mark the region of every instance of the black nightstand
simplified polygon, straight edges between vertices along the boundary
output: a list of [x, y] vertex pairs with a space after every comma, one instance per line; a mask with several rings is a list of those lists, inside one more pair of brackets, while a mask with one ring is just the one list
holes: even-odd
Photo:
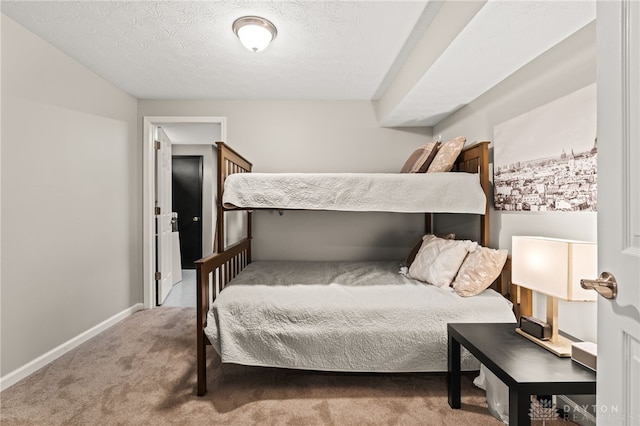
[[509, 389], [509, 425], [530, 425], [530, 395], [553, 395], [596, 394], [596, 373], [566, 358], [559, 357], [515, 333], [516, 323], [449, 323], [447, 327], [448, 333], [448, 395], [449, 405], [453, 408], [461, 408], [460, 383], [460, 354], [462, 345], [501, 380]]

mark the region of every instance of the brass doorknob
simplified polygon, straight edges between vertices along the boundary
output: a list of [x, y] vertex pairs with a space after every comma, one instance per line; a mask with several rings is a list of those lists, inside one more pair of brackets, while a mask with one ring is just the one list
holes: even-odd
[[602, 272], [599, 278], [595, 280], [581, 279], [580, 283], [582, 288], [587, 289], [592, 289], [598, 292], [599, 294], [608, 299], [614, 299], [617, 295], [617, 283], [612, 273], [606, 272]]

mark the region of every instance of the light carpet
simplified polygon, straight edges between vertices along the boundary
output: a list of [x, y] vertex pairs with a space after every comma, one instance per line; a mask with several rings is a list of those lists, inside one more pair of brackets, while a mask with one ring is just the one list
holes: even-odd
[[502, 424], [488, 413], [484, 392], [472, 384], [474, 374], [465, 374], [462, 383], [462, 409], [453, 411], [447, 404], [446, 374], [357, 374], [317, 372], [251, 367], [221, 364], [218, 355], [209, 347], [208, 394], [203, 397], [196, 397], [195, 350], [195, 308], [158, 308], [136, 313], [53, 362], [29, 377], [0, 393], [0, 420], [3, 425], [349, 425], [495, 425]]

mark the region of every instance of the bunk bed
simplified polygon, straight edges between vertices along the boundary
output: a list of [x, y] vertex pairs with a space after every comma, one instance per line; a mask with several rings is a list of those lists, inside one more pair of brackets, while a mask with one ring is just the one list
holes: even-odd
[[[410, 176], [355, 174], [252, 174], [252, 164], [225, 143], [218, 141], [218, 205], [214, 254], [197, 261], [197, 395], [206, 394], [206, 346], [212, 344], [225, 363], [333, 371], [372, 372], [421, 372], [446, 371], [446, 322], [477, 320], [499, 322], [515, 321], [513, 314], [531, 314], [531, 295], [510, 283], [510, 260], [504, 261], [504, 268], [488, 290], [469, 297], [461, 297], [446, 286], [425, 285], [410, 275], [399, 273], [399, 261], [374, 262], [252, 262], [251, 243], [251, 213], [257, 209], [279, 209], [421, 212], [425, 214], [425, 238], [416, 248], [426, 247], [427, 242], [446, 243], [431, 234], [433, 212], [469, 213], [478, 215], [479, 242], [464, 242], [469, 251], [489, 246], [488, 169], [488, 142], [481, 142], [462, 149], [451, 173], [417, 173]], [[407, 193], [428, 193], [423, 188], [438, 188], [437, 195], [420, 204], [403, 204], [403, 200], [393, 198], [386, 204], [376, 192], [377, 186], [417, 185]], [[248, 216], [246, 237], [225, 248], [225, 211], [245, 210]], [[477, 369], [477, 361], [468, 354], [463, 354], [463, 367]], [[328, 196], [319, 195], [318, 187], [328, 187]], [[336, 188], [349, 188], [341, 196], [336, 195]], [[293, 189], [287, 190], [288, 181], [295, 181]]]

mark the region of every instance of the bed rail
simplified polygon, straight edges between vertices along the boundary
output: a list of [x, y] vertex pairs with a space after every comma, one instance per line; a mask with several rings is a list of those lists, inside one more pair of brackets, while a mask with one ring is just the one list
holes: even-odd
[[207, 316], [210, 305], [215, 299], [217, 294], [239, 273], [251, 262], [251, 248], [250, 239], [246, 238], [219, 253], [215, 253], [202, 259], [195, 261], [197, 276], [197, 352], [197, 395], [202, 396], [207, 392], [206, 371], [206, 345], [211, 344], [204, 333], [207, 322]]
[[[224, 251], [225, 239], [224, 240], [225, 220], [225, 211], [222, 200], [225, 179], [230, 175], [236, 173], [247, 173], [252, 171], [252, 163], [246, 159], [226, 144], [223, 142], [216, 142], [218, 150], [217, 205], [217, 216], [215, 242], [214, 246], [216, 252], [220, 252]], [[248, 217], [247, 221], [249, 226], [247, 238], [251, 238], [251, 212], [248, 210]]]
[[458, 157], [454, 166], [454, 171], [458, 171], [472, 173], [478, 173], [480, 178], [480, 183], [485, 195], [487, 201], [484, 215], [480, 215], [480, 237], [478, 242], [485, 247], [490, 247], [490, 229], [489, 206], [490, 194], [489, 189], [489, 141], [482, 141], [474, 144], [464, 149]]
[[207, 315], [210, 307], [219, 292], [240, 272], [251, 262], [251, 212], [248, 212], [248, 224], [247, 237], [239, 242], [225, 248], [225, 210], [222, 205], [222, 196], [226, 177], [232, 174], [251, 172], [253, 164], [223, 142], [215, 142], [218, 150], [217, 173], [217, 214], [214, 249], [214, 254], [196, 261], [197, 289], [197, 395], [202, 396], [207, 392], [206, 373], [206, 347], [210, 342], [204, 333], [207, 323]]

